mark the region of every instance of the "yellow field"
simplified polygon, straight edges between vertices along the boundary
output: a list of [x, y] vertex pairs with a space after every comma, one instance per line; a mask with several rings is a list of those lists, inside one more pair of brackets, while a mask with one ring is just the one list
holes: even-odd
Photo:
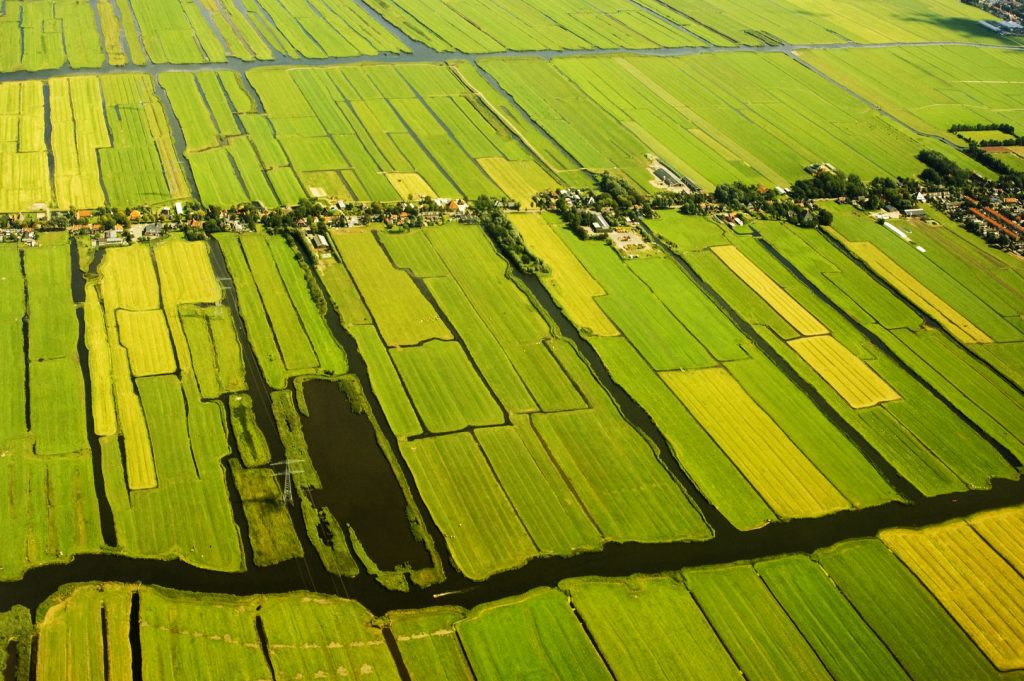
[[1007, 670], [1024, 668], [1024, 579], [963, 520], [920, 530], [891, 530], [880, 532], [880, 538], [922, 581], [998, 669]]
[[222, 290], [210, 263], [207, 244], [200, 241], [187, 241], [179, 239], [171, 239], [160, 242], [153, 250], [160, 273], [160, 291], [168, 310], [180, 303], [219, 303], [222, 298]]
[[620, 336], [619, 330], [593, 299], [605, 295], [605, 291], [554, 232], [555, 228], [539, 214], [514, 214], [509, 216], [514, 226], [522, 236], [529, 250], [547, 264], [551, 271], [547, 282], [555, 300], [577, 327], [596, 336]]
[[100, 269], [103, 276], [102, 287], [104, 306], [109, 316], [115, 309], [144, 310], [152, 310], [160, 307], [159, 286], [149, 247], [142, 245], [136, 245], [125, 248], [108, 249], [105, 253]]
[[968, 523], [1006, 560], [1019, 571], [1024, 573], [1024, 506], [981, 513], [968, 519]]
[[886, 280], [911, 302], [942, 325], [950, 334], [963, 343], [991, 343], [992, 339], [956, 310], [936, 295], [892, 260], [872, 243], [866, 242], [845, 242], [847, 247], [874, 271]]
[[830, 331], [773, 280], [761, 270], [733, 245], [716, 246], [711, 249], [723, 262], [731, 270], [753, 290], [802, 336], [826, 335]]
[[825, 381], [829, 383], [852, 408], [864, 408], [888, 401], [899, 400], [901, 396], [879, 376], [862, 360], [851, 352], [832, 336], [828, 335], [801, 338], [787, 342]]
[[155, 488], [157, 484], [155, 464], [144, 413], [132, 379], [127, 353], [121, 345], [113, 346], [111, 354], [114, 391], [120, 429], [123, 437], [126, 474], [129, 489], [134, 490]]
[[796, 446], [778, 426], [749, 396], [739, 383], [722, 367], [688, 371], [662, 372], [661, 377], [776, 513], [783, 518], [819, 516], [850, 508], [850, 504]]
[[113, 382], [109, 343], [103, 314], [95, 284], [87, 286], [84, 308], [85, 322], [85, 339], [87, 347], [91, 382], [91, 402], [93, 417], [93, 430], [97, 436], [108, 436], [117, 434], [117, 420], [113, 394]]
[[167, 323], [162, 310], [147, 310], [143, 311], [117, 310], [118, 335], [120, 342], [127, 350], [132, 373], [136, 377], [175, 373], [177, 367], [174, 350], [171, 344]]
[[26, 81], [21, 83], [0, 84], [0, 211], [18, 211], [31, 208], [35, 203], [50, 203], [49, 171], [44, 132], [43, 88], [41, 81]]
[[93, 584], [74, 587], [64, 598], [57, 599], [38, 624], [38, 653], [35, 678], [48, 680], [69, 679], [108, 679], [115, 681], [131, 678], [132, 653], [129, 641], [130, 616], [134, 586], [108, 583], [101, 585]]
[[530, 206], [534, 195], [541, 191], [548, 190], [558, 185], [557, 181], [551, 178], [533, 160], [517, 161], [511, 161], [502, 157], [476, 159], [483, 169], [508, 197], [518, 202], [525, 208]]
[[404, 199], [411, 195], [414, 199], [423, 196], [427, 196], [434, 197], [436, 194], [426, 181], [417, 173], [413, 172], [406, 173], [395, 172], [386, 174], [388, 180], [402, 199]]
[[99, 269], [107, 337], [110, 341], [110, 366], [118, 423], [123, 439], [127, 482], [130, 489], [137, 490], [157, 487], [156, 471], [147, 426], [140, 401], [134, 385], [128, 352], [118, 340], [117, 310], [155, 310], [159, 308], [159, 287], [149, 248], [140, 245], [108, 250]]

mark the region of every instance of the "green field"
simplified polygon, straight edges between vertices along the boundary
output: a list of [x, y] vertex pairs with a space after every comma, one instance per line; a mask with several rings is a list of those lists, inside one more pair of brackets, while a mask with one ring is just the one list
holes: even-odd
[[0, 3], [0, 677], [5, 681], [563, 680], [1024, 681], [1024, 504], [1024, 293], [1023, 242], [973, 223], [964, 210], [991, 207], [1022, 223], [1021, 174], [1001, 170], [1024, 168], [1024, 148], [1010, 146], [1024, 131], [1024, 39], [997, 25], [1018, 0], [746, 0], [715, 4], [690, 0], [353, 0], [8, 0]]
[[190, 193], [173, 145], [165, 111], [154, 90], [154, 81], [142, 74], [97, 75], [50, 79], [50, 123], [52, 127], [53, 180], [56, 192], [55, 205], [62, 208], [105, 205], [126, 206], [167, 202], [173, 199], [187, 197]]
[[647, 154], [652, 154], [706, 190], [731, 181], [787, 186], [802, 175], [804, 166], [823, 161], [866, 177], [916, 174], [922, 168], [914, 158], [921, 148], [939, 149], [935, 140], [917, 137], [785, 55], [717, 54], [674, 58], [629, 56], [515, 60], [485, 59], [482, 64], [541, 127], [582, 166], [597, 171], [608, 170], [625, 175], [644, 188], [653, 189]]
[[474, 0], [440, 8], [422, 0], [372, 0], [368, 3], [409, 36], [441, 52], [490, 53], [506, 50], [549, 50], [622, 47], [631, 48], [669, 47], [702, 44], [701, 39], [628, 1], [616, 0], [598, 6], [578, 0], [561, 0], [556, 3], [544, 3], [533, 0], [521, 0], [496, 6]]
[[[509, 678], [596, 679], [774, 679], [928, 679], [948, 673], [964, 679], [1018, 678], [1019, 660], [996, 669], [997, 657], [986, 657], [983, 639], [972, 639], [958, 624], [971, 609], [943, 609], [946, 593], [929, 591], [881, 540], [871, 538], [840, 543], [811, 554], [794, 554], [655, 575], [577, 578], [466, 609], [449, 605], [386, 612], [377, 618], [356, 601], [306, 592], [248, 596], [188, 593], [148, 586], [107, 583], [67, 585], [41, 605], [33, 623], [20, 610], [0, 616], [0, 637], [20, 641], [34, 632], [38, 637], [38, 681], [72, 678], [129, 678], [132, 665], [141, 666], [148, 678], [176, 678], [174, 670], [195, 669], [195, 678], [216, 680], [232, 674], [268, 679], [270, 668], [287, 678], [365, 675], [388, 679], [505, 679]], [[899, 532], [907, 545], [920, 546], [967, 524], [960, 523]], [[1002, 607], [996, 592], [973, 592], [980, 609]], [[968, 543], [956, 542], [946, 555], [955, 561], [973, 559]], [[1009, 636], [1019, 621], [995, 617], [986, 622]], [[928, 565], [932, 575], [957, 573], [946, 564]], [[988, 512], [971, 517], [970, 522], [982, 526], [995, 517]], [[130, 645], [131, 631], [138, 631], [140, 647]]]
[[807, 44], [919, 42], [944, 41], [971, 43], [1007, 43], [978, 22], [991, 17], [984, 10], [949, 0], [899, 0], [895, 2], [872, 0], [851, 5], [837, 0], [755, 0], [712, 8], [695, 0], [644, 1], [640, 3], [668, 19], [686, 24], [690, 29], [715, 45]]
[[[342, 261], [327, 265], [327, 272], [344, 266], [365, 307], [356, 304], [337, 287], [329, 287], [343, 321], [356, 340], [388, 423], [402, 444], [402, 452], [431, 514], [443, 531], [459, 569], [476, 580], [519, 565], [535, 555], [566, 554], [598, 548], [605, 541], [659, 541], [704, 537], [703, 522], [645, 441], [628, 425], [569, 343], [555, 334], [544, 314], [507, 273], [507, 266], [478, 228], [453, 223], [398, 235], [377, 229], [336, 230], [331, 234]], [[492, 309], [502, 309], [502, 316], [492, 319]]]
[[[709, 500], [737, 527], [748, 530], [775, 519], [823, 515], [847, 508], [879, 504], [898, 498], [893, 489], [847, 437], [816, 409], [799, 387], [790, 382], [682, 268], [666, 255], [624, 262], [604, 243], [580, 241], [554, 219], [547, 221], [516, 215], [513, 220], [532, 252], [548, 263], [552, 273], [541, 279], [559, 305], [582, 332], [592, 328], [595, 306], [604, 316], [603, 334], [586, 336], [618, 384], [624, 388], [650, 416], [666, 438], [681, 466]], [[682, 224], [691, 240], [700, 232], [666, 214], [649, 225], [657, 231], [663, 219], [674, 236]], [[589, 276], [594, 296], [585, 299], [579, 290], [561, 284], [571, 278], [575, 282]], [[712, 230], [707, 231], [707, 246], [720, 242]], [[822, 455], [821, 442], [829, 442], [829, 456]]]
[[959, 141], [955, 135], [946, 131], [954, 124], [1008, 123], [1024, 129], [1024, 104], [1021, 99], [1019, 84], [1024, 55], [1017, 51], [960, 47], [915, 47], [865, 51], [855, 56], [843, 51], [809, 51], [801, 53], [803, 57], [838, 81], [870, 100], [916, 129], [942, 135], [953, 141]]
[[[813, 234], [794, 236], [790, 227], [761, 222], [768, 243], [778, 240], [782, 258], [775, 257], [751, 238], [726, 237], [746, 264], [784, 290], [788, 304], [832, 338], [836, 348], [843, 348], [845, 368], [827, 371], [811, 357], [795, 352], [800, 341], [809, 337], [792, 326], [796, 312], [784, 310], [764, 289], [760, 290], [721, 262], [722, 245], [710, 253], [694, 242], [676, 250], [743, 320], [853, 428], [863, 436], [898, 473], [927, 495], [968, 487], [985, 489], [994, 477], [1017, 477], [996, 450], [977, 435], [966, 421], [942, 403], [930, 389], [931, 383], [922, 383], [899, 364], [898, 356], [911, 354], [906, 348], [898, 350], [896, 358], [872, 348], [871, 332], [900, 342], [865, 319], [861, 310], [845, 298], [827, 298], [834, 288], [822, 284], [817, 293], [786, 270], [787, 256], [812, 279], [828, 280], [828, 274], [820, 275], [819, 260], [809, 258], [804, 245], [798, 251], [794, 244], [812, 242], [828, 257], [830, 245]], [[1016, 452], [1021, 447], [1007, 431], [1015, 418], [1014, 397], [1009, 398], [995, 418], [961, 395], [961, 391], [973, 394], [975, 401], [988, 403], [980, 384], [955, 387], [936, 381], [940, 390], [944, 388], [955, 402], [970, 410], [980, 424], [997, 434]], [[869, 371], [892, 390], [895, 401], [852, 403], [836, 380], [849, 377], [854, 368]], [[876, 308], [901, 306], [895, 295], [872, 282], [843, 289], [853, 291]], [[916, 256], [922, 255], [878, 225], [862, 219], [863, 229], [884, 239], [884, 233]], [[745, 370], [750, 385], [766, 396], [777, 383], [757, 378], [758, 374]], [[841, 251], [831, 251], [830, 263], [853, 274], [858, 265], [844, 260]], [[963, 354], [949, 362], [933, 361], [936, 366], [956, 367], [958, 362], [970, 363], [970, 357]], [[841, 231], [848, 222], [846, 211], [841, 211], [835, 227]], [[899, 326], [909, 319], [922, 321], [905, 308]], [[893, 439], [892, 433], [909, 432], [914, 438]], [[648, 222], [655, 232], [661, 234], [660, 219]], [[807, 439], [808, 444], [821, 440], [819, 435]], [[671, 227], [665, 234], [670, 240], [674, 233]], [[897, 336], [907, 331], [893, 327]], [[911, 366], [918, 366], [921, 360], [913, 358]], [[979, 365], [973, 371], [985, 373]]]
[[185, 135], [186, 155], [203, 201], [225, 205], [257, 200], [268, 206], [292, 204], [304, 196], [366, 201], [373, 200], [393, 201], [422, 195], [444, 197], [506, 194], [526, 203], [535, 192], [557, 185], [508, 121], [494, 112], [492, 103], [453, 68], [439, 65], [253, 69], [244, 76], [258, 101], [240, 88], [237, 75], [226, 72], [197, 74], [170, 72], [159, 77]]

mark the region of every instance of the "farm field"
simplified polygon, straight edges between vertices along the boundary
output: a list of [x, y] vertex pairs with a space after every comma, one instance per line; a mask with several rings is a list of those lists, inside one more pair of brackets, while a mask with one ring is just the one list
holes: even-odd
[[[686, 271], [666, 255], [625, 262], [601, 241], [580, 241], [553, 216], [517, 215], [512, 220], [531, 251], [548, 263], [552, 274], [541, 278], [555, 300], [598, 353], [613, 378], [649, 414], [668, 441], [679, 464], [706, 497], [736, 528], [751, 529], [777, 519], [819, 516], [854, 507], [871, 506], [900, 498], [898, 493], [838, 427], [827, 418], [716, 303]], [[574, 286], [571, 297], [561, 282], [563, 264], [576, 283], [588, 278], [586, 286]], [[604, 315], [600, 334], [594, 332], [594, 307]], [[583, 306], [576, 291], [583, 287], [593, 294]], [[820, 456], [820, 442], [829, 441], [829, 457]], [[740, 421], [725, 414], [744, 413]], [[671, 224], [671, 214], [661, 218]]]
[[0, 18], [0, 72], [55, 70], [62, 67], [83, 68], [117, 67], [126, 65], [223, 63], [230, 58], [246, 61], [271, 60], [278, 56], [316, 59], [406, 53], [409, 48], [358, 5], [324, 3], [319, 0], [246, 0], [237, 4], [215, 0], [104, 0], [93, 3], [70, 0], [17, 0], [7, 4]]
[[19, 83], [0, 83], [0, 120], [3, 124], [0, 128], [0, 210], [9, 211], [26, 210], [38, 205], [47, 205], [52, 201], [45, 135], [45, 112], [43, 108], [43, 88], [40, 82], [27, 81]]
[[922, 42], [940, 41], [1003, 44], [1013, 39], [1000, 39], [990, 30], [980, 25], [978, 21], [990, 19], [990, 15], [978, 8], [948, 0], [900, 0], [896, 2], [873, 1], [852, 5], [836, 0], [813, 2], [806, 0], [763, 0], [710, 7], [694, 0], [642, 0], [642, 5], [674, 22], [681, 23], [714, 45], [751, 45], [863, 43]]
[[83, 374], [77, 351], [80, 327], [72, 297], [69, 248], [59, 236], [23, 253], [16, 244], [0, 244], [0, 277], [4, 282], [0, 299], [0, 332], [3, 336], [4, 361], [0, 381], [3, 387], [0, 405], [0, 487], [3, 491], [0, 528], [7, 539], [0, 550], [0, 569], [5, 580], [17, 580], [31, 567], [69, 561], [78, 553], [98, 551], [103, 543], [86, 427], [87, 417]]
[[1024, 386], [1024, 373], [1019, 356], [1024, 338], [1019, 322], [1023, 311], [1024, 274], [1016, 258], [982, 246], [980, 241], [935, 211], [930, 211], [926, 219], [900, 221], [907, 231], [910, 244], [888, 230], [880, 229], [865, 215], [843, 210], [838, 212], [833, 234], [838, 244], [889, 286], [933, 319], [943, 331], [974, 355], [992, 366], [994, 372], [1018, 387]]
[[175, 150], [164, 109], [154, 90], [153, 82], [147, 76], [136, 74], [77, 76], [49, 80], [49, 105], [52, 134], [50, 143], [53, 160], [54, 205], [60, 208], [78, 207], [151, 205], [187, 197], [190, 193]]
[[615, 0], [598, 5], [578, 0], [562, 0], [557, 3], [544, 3], [533, 0], [518, 0], [500, 5], [487, 4], [476, 0], [441, 7], [419, 0], [370, 0], [368, 4], [412, 39], [422, 42], [439, 52], [490, 53], [503, 51], [554, 50], [598, 48], [634, 48], [673, 47], [704, 44], [699, 36], [677, 25], [676, 17], [667, 20], [630, 2]]
[[[962, 345], [947, 332], [926, 323], [923, 313], [897, 297], [854, 256], [824, 234], [795, 230], [776, 224], [761, 224], [758, 231], [782, 259], [799, 269], [818, 293], [866, 332], [874, 336], [876, 344], [915, 373], [991, 437], [1019, 457], [1022, 446], [1013, 426], [1021, 417], [1022, 403], [1011, 371], [988, 361], [985, 356], [1013, 358], [1014, 346], [1011, 342], [999, 351], [1000, 343]], [[947, 249], [945, 263], [972, 262], [973, 271], [990, 273], [981, 277], [971, 275], [970, 289], [993, 300], [1012, 300], [997, 292], [1011, 286], [1020, 275], [1014, 261], [982, 246], [975, 238], [961, 233], [959, 227], [941, 223], [933, 226], [923, 221], [897, 221], [904, 228], [911, 230], [914, 239], [928, 244], [923, 254], [867, 218], [840, 210], [835, 223], [837, 230], [848, 223], [860, 230], [858, 238], [878, 237], [881, 245], [889, 241], [875, 230], [893, 235], [895, 255], [905, 249], [915, 256], [907, 264], [929, 268], [933, 273], [944, 243]], [[986, 305], [972, 302], [970, 310], [984, 311]], [[989, 281], [993, 282], [992, 293], [985, 294]]]
[[[790, 266], [814, 280], [821, 277], [818, 261], [781, 243], [782, 257], [775, 257], [754, 238], [734, 235], [725, 227], [703, 249], [692, 241], [674, 249], [703, 283], [710, 286], [760, 340], [760, 345], [786, 365], [829, 406], [833, 414], [868, 442], [872, 458], [879, 456], [923, 495], [935, 495], [965, 488], [987, 488], [994, 477], [1016, 479], [1017, 474], [996, 449], [974, 431], [975, 423], [1002, 436], [1003, 446], [1020, 453], [1020, 446], [1012, 432], [1017, 407], [1009, 406], [995, 419], [962, 396], [945, 397], [942, 383], [936, 388], [915, 378], [913, 366], [903, 365], [899, 352], [880, 352], [875, 343], [878, 332], [846, 298], [829, 298], [835, 287], [822, 286], [818, 291], [800, 280]], [[875, 308], [899, 308], [902, 304], [890, 290], [878, 289], [871, 294]], [[655, 233], [671, 242], [680, 227], [660, 219], [646, 223]], [[785, 226], [759, 222], [769, 243], [794, 231]], [[968, 420], [943, 403], [947, 398], [963, 406], [975, 420]], [[990, 402], [981, 384], [969, 389], [978, 401]], [[831, 258], [849, 270], [857, 268], [854, 262], [843, 263], [837, 251]], [[907, 308], [901, 320], [921, 320]], [[958, 360], [973, 365], [969, 356], [961, 352]], [[892, 438], [892, 433], [909, 433], [912, 437]], [[819, 248], [827, 253], [828, 243], [821, 238]], [[762, 390], [768, 384], [755, 381]], [[1011, 396], [1011, 406], [1020, 402]]]
[[[395, 681], [546, 679], [1024, 681], [1024, 273], [1020, 173], [1024, 124], [1024, 37], [1010, 37], [1015, 0], [987, 5], [979, 0], [745, 0], [717, 5], [687, 0], [456, 0], [10, 0], [0, 3], [0, 680], [5, 681], [254, 681], [379, 678]], [[971, 222], [983, 208], [1007, 222]]]
[[[242, 671], [250, 678], [265, 678], [271, 669], [290, 678], [361, 674], [398, 680], [400, 668], [413, 679], [579, 678], [674, 679], [684, 669], [689, 678], [841, 678], [929, 679], [946, 671], [971, 679], [1017, 678], [1024, 664], [1003, 650], [1019, 650], [1018, 618], [1011, 611], [1020, 595], [1019, 578], [1002, 556], [988, 548], [984, 558], [986, 588], [962, 590], [957, 586], [980, 583], [974, 542], [981, 540], [968, 523], [986, 523], [993, 514], [985, 512], [951, 524], [882, 533], [882, 537], [848, 541], [808, 554], [797, 554], [654, 575], [576, 578], [467, 609], [449, 605], [374, 614], [353, 600], [302, 592], [278, 595], [236, 596], [185, 593], [151, 586], [102, 583], [67, 585], [38, 608], [34, 624], [17, 611], [0, 618], [0, 632], [17, 641], [35, 631], [40, 655], [35, 680], [73, 678], [122, 678], [139, 665], [149, 678], [175, 678], [173, 669], [197, 669], [201, 679]], [[946, 540], [945, 560], [918, 565], [914, 557]]]
[[184, 133], [187, 157], [203, 202], [225, 205], [257, 200], [269, 206], [294, 203], [303, 196], [340, 198], [346, 201], [396, 201], [412, 196], [451, 197], [505, 194], [527, 204], [534, 193], [558, 184], [523, 142], [491, 108], [481, 94], [459, 79], [458, 71], [443, 65], [380, 66], [253, 70], [246, 73], [246, 88], [234, 72], [166, 73], [160, 79]]
[[95, 68], [104, 63], [105, 56], [100, 43], [100, 36], [91, 3], [77, 0], [17, 0], [5, 4], [3, 13], [0, 17], [0, 72], [35, 71], [58, 68], [66, 64], [74, 68]]
[[[247, 551], [255, 567], [272, 565], [295, 558], [322, 559], [327, 568], [354, 575], [360, 572], [347, 540], [355, 531], [343, 529], [319, 494], [322, 485], [307, 447], [302, 418], [309, 414], [300, 384], [291, 379], [345, 378], [347, 360], [313, 302], [295, 253], [283, 238], [252, 234], [209, 244], [172, 237], [154, 245], [142, 244], [100, 251], [96, 277], [89, 276], [81, 304], [54, 295], [35, 316], [50, 342], [42, 344], [43, 333], [28, 325], [29, 372], [33, 405], [40, 404], [30, 432], [25, 433], [25, 392], [15, 392], [15, 372], [4, 377], [12, 386], [4, 405], [6, 438], [29, 458], [34, 444], [51, 466], [68, 460], [68, 471], [53, 492], [92, 506], [54, 505], [77, 516], [79, 543], [91, 538], [92, 544], [62, 548], [64, 552], [111, 550], [126, 556], [177, 560], [209, 570], [238, 572], [248, 569]], [[51, 244], [27, 250], [20, 261], [17, 246], [8, 251], [4, 266], [28, 280], [70, 286], [71, 259], [65, 235], [55, 234]], [[55, 391], [74, 390], [79, 326], [74, 315], [80, 304], [90, 384], [89, 413], [102, 485], [92, 483], [84, 407], [76, 428], [74, 406], [86, 404], [85, 398], [54, 400]], [[302, 467], [296, 483], [299, 506], [293, 511], [282, 503], [282, 477], [274, 466], [285, 457]], [[97, 534], [96, 501], [109, 510], [112, 525], [103, 532], [113, 544], [105, 547]], [[13, 295], [6, 306], [10, 335], [21, 328], [22, 309]], [[387, 564], [372, 569], [387, 579], [395, 566], [402, 581], [411, 569]], [[47, 290], [41, 283], [28, 298], [29, 310]], [[28, 560], [51, 562], [33, 543]], [[252, 394], [265, 401], [262, 422], [256, 415]], [[324, 543], [320, 526], [334, 526], [334, 540]], [[65, 520], [52, 542], [76, 530]], [[422, 523], [418, 510], [411, 508], [408, 522]], [[12, 562], [18, 551], [13, 541], [8, 549]], [[36, 532], [32, 524], [17, 531]], [[74, 484], [89, 485], [83, 494]]]
[[939, 149], [937, 141], [916, 137], [837, 87], [823, 82], [820, 77], [785, 55], [749, 54], [715, 54], [675, 57], [606, 56], [542, 60], [483, 59], [480, 65], [582, 166], [595, 171], [612, 171], [629, 177], [642, 187], [651, 188], [648, 153], [708, 191], [718, 184], [735, 181], [787, 186], [811, 163], [826, 162], [866, 177], [916, 174], [922, 168], [914, 158], [921, 148]]
[[1024, 129], [1024, 108], [1019, 93], [1020, 72], [1024, 64], [1024, 55], [1017, 51], [993, 49], [982, 50], [951, 46], [940, 48], [933, 47], [895, 48], [867, 51], [854, 58], [843, 51], [801, 51], [800, 56], [847, 87], [867, 98], [915, 129], [944, 136], [953, 141], [959, 141], [948, 129], [955, 124], [1009, 123]]
[[[370, 381], [430, 513], [445, 536], [457, 567], [475, 580], [516, 566], [537, 555], [566, 555], [599, 548], [606, 541], [696, 540], [707, 536], [705, 525], [685, 494], [644, 439], [623, 418], [571, 344], [552, 330], [549, 321], [508, 274], [506, 264], [478, 228], [453, 223], [399, 235], [372, 228], [337, 230], [331, 234], [342, 261], [327, 268], [344, 267], [360, 295], [360, 307], [334, 299], [368, 366]], [[500, 320], [488, 316], [495, 307], [504, 310]]]

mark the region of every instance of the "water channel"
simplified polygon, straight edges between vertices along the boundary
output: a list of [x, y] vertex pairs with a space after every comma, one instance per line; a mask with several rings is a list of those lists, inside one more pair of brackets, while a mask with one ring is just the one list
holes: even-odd
[[[704, 499], [684, 475], [648, 416], [613, 382], [593, 352], [564, 317], [540, 282], [531, 276], [518, 278], [567, 338], [574, 343], [626, 417], [654, 443], [663, 462], [696, 503], [716, 534], [710, 541], [655, 544], [624, 543], [607, 545], [600, 551], [565, 557], [536, 558], [520, 568], [475, 583], [455, 572], [438, 530], [428, 519], [428, 529], [437, 546], [447, 578], [441, 585], [404, 592], [389, 591], [368, 574], [343, 580], [325, 571], [305, 537], [305, 557], [269, 567], [253, 567], [242, 573], [217, 572], [174, 561], [133, 558], [113, 553], [79, 555], [69, 563], [31, 568], [20, 581], [0, 583], [0, 611], [19, 604], [33, 609], [65, 583], [93, 581], [137, 582], [196, 592], [215, 592], [242, 595], [307, 590], [356, 599], [374, 613], [447, 604], [469, 607], [543, 586], [554, 586], [563, 579], [585, 576], [622, 576], [762, 558], [790, 552], [811, 552], [843, 540], [870, 536], [890, 527], [921, 527], [981, 511], [1024, 504], [1024, 480], [994, 480], [991, 488], [928, 498], [915, 495], [912, 503], [893, 503], [821, 517], [778, 522], [748, 532], [737, 531]], [[405, 498], [368, 417], [354, 408], [334, 381], [316, 380], [305, 383], [307, 411], [304, 424], [311, 455], [326, 486], [316, 501], [329, 507], [341, 523], [351, 523], [373, 559], [386, 568], [404, 561], [416, 567], [426, 565], [430, 557], [409, 532]], [[277, 460], [284, 455], [270, 408], [269, 391], [243, 334], [247, 374], [257, 419]], [[332, 308], [327, 322], [349, 357], [350, 371], [367, 386], [366, 367]], [[218, 277], [227, 277], [226, 265], [217, 243], [211, 240], [211, 257]], [[79, 271], [72, 278], [74, 300], [84, 301], [84, 279]], [[370, 411], [380, 424], [386, 423], [373, 394], [366, 395]], [[228, 287], [226, 300], [243, 335], [233, 291]], [[114, 530], [108, 507], [104, 515], [104, 537]], [[293, 512], [296, 529], [304, 528], [299, 514]], [[385, 429], [386, 442], [397, 449], [392, 435]], [[422, 501], [413, 491], [413, 502], [423, 511]], [[75, 271], [78, 263], [76, 244], [72, 252]], [[399, 463], [404, 478], [411, 479], [407, 469]], [[88, 382], [87, 356], [83, 356], [83, 364]], [[103, 493], [101, 476], [96, 492]]]

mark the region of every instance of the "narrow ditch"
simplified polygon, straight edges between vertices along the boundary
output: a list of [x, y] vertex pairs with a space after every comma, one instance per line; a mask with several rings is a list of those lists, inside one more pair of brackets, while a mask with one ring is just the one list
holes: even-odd
[[905, 479], [898, 472], [866, 438], [843, 419], [841, 415], [761, 337], [753, 327], [737, 313], [721, 295], [697, 273], [690, 263], [673, 250], [649, 229], [645, 227], [647, 237], [674, 261], [700, 289], [783, 375], [795, 385], [829, 421], [839, 431], [850, 441], [900, 497], [911, 503], [917, 503], [925, 497]]
[[259, 605], [255, 619], [255, 627], [260, 643], [262, 653], [266, 663], [267, 667], [270, 672], [272, 681], [276, 681], [276, 675], [270, 650], [269, 643], [262, 616], [259, 612]]
[[399, 676], [402, 681], [412, 681], [412, 678], [399, 649], [397, 641], [390, 627], [382, 627], [382, 634], [388, 648], [395, 663]]
[[129, 624], [129, 642], [131, 650], [132, 660], [132, 677], [133, 681], [142, 681], [143, 675], [143, 663], [142, 654], [141, 631], [140, 595], [138, 591], [135, 591], [132, 596]]
[[796, 279], [871, 342], [872, 348], [877, 349], [924, 388], [999, 453], [1010, 466], [1016, 468], [1021, 464], [1010, 450], [967, 416], [948, 398], [939, 390], [907, 364], [874, 333], [855, 319], [815, 285], [772, 245], [762, 238], [756, 239], [766, 251], [793, 275]]
[[[394, 464], [385, 456], [376, 440], [376, 431], [371, 446], [369, 438], [363, 451], [377, 453], [382, 461], [375, 461], [369, 454], [367, 461], [388, 484], [399, 484], [398, 475], [403, 477], [412, 498], [407, 501], [403, 491], [401, 509], [405, 509], [407, 505], [412, 504], [425, 525], [424, 530], [429, 533], [445, 574], [450, 576], [456, 574], [447, 545], [440, 530], [426, 510], [426, 506], [413, 482], [413, 477], [404, 460], [396, 437], [390, 427], [376, 394], [371, 389], [368, 368], [355, 340], [344, 326], [309, 253], [299, 244], [294, 244], [305, 261], [305, 265], [314, 273], [312, 280], [317, 286], [326, 304], [326, 310], [323, 316], [332, 335], [342, 348], [346, 356], [349, 374], [356, 378], [374, 420], [378, 425], [394, 456]], [[417, 548], [403, 553], [414, 567], [418, 562], [417, 554], [426, 550], [417, 540]], [[401, 535], [409, 531], [409, 520], [404, 519], [400, 531], [396, 520], [393, 530]], [[367, 417], [361, 417], [359, 427], [370, 424]], [[374, 553], [364, 544], [371, 557], [377, 562]], [[364, 488], [360, 493], [364, 495], [373, 490]], [[307, 444], [318, 437], [307, 437]], [[387, 464], [388, 477], [383, 468], [383, 464]], [[307, 403], [311, 417], [313, 407]], [[358, 525], [354, 525], [361, 541]], [[306, 429], [304, 419], [304, 432], [313, 432]], [[397, 465], [399, 470], [395, 471], [392, 465]]]

